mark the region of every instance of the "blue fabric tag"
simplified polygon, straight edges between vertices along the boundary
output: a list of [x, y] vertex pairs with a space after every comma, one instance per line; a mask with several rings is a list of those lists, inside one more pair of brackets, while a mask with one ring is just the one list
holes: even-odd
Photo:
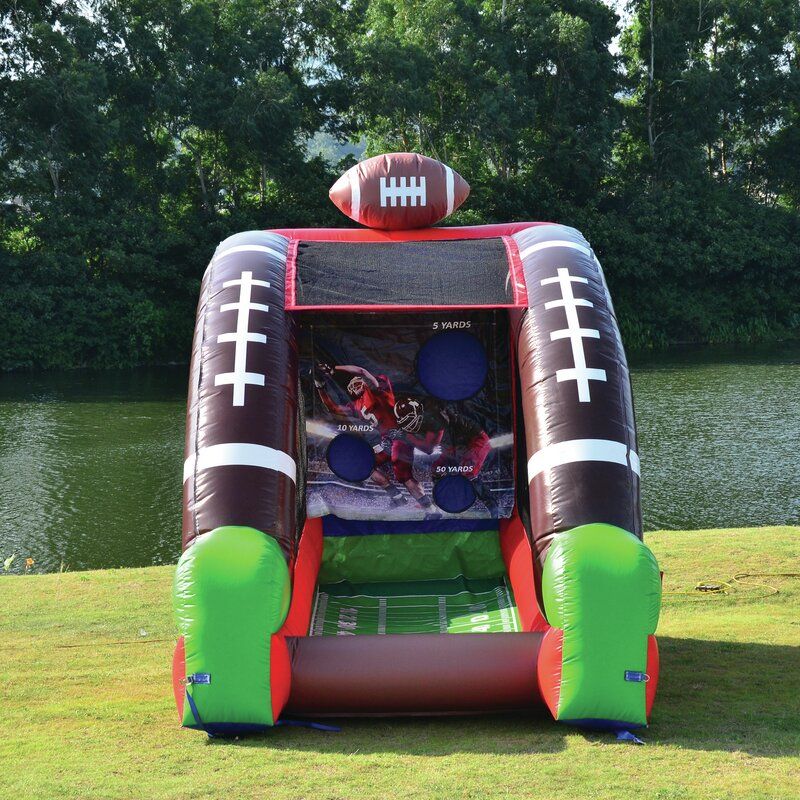
[[194, 684], [211, 684], [211, 677], [210, 673], [195, 673], [191, 675], [188, 675], [186, 679], [187, 683]]
[[629, 731], [621, 730], [617, 732], [617, 741], [621, 741], [630, 742], [637, 745], [643, 745], [646, 743], [644, 741]]
[[626, 681], [639, 682], [646, 682], [648, 678], [645, 672], [626, 670], [624, 676]]

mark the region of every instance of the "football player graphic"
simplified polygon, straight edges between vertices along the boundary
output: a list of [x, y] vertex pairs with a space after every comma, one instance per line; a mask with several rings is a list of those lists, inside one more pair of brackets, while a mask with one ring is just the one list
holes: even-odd
[[[366, 421], [372, 426], [369, 437], [375, 456], [375, 467], [369, 477], [388, 494], [391, 506], [402, 506], [405, 501], [399, 489], [394, 485], [385, 471], [390, 461], [391, 440], [397, 428], [393, 410], [395, 399], [391, 383], [386, 375], [376, 376], [363, 367], [352, 365], [331, 365], [320, 361], [316, 366], [314, 373], [314, 384], [323, 403], [334, 415]], [[345, 388], [349, 401], [342, 405], [335, 402], [328, 392], [325, 383], [326, 379], [334, 379], [336, 373], [344, 374], [346, 381]]]
[[478, 424], [458, 411], [432, 398], [402, 397], [395, 403], [394, 410], [397, 425], [403, 432], [402, 438], [394, 440], [392, 448], [392, 461], [397, 475], [399, 462], [404, 465], [404, 476], [411, 475], [414, 448], [430, 454], [437, 445], [441, 447], [441, 453], [431, 467], [434, 480], [455, 472], [471, 481], [476, 497], [483, 502], [487, 510], [494, 515], [497, 510], [497, 503], [479, 476], [491, 448], [489, 436]]

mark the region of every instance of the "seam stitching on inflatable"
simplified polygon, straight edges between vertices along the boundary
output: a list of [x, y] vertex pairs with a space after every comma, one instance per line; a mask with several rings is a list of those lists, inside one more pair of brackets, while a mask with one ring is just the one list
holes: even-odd
[[[199, 447], [200, 403], [200, 393], [203, 381], [204, 367], [203, 353], [206, 341], [206, 335], [208, 320], [208, 305], [216, 269], [216, 260], [213, 256], [209, 267], [208, 284], [203, 313], [203, 322], [200, 345], [198, 352], [199, 363], [195, 402], [196, 411], [195, 428], [195, 439], [193, 444], [192, 453], [188, 456], [196, 459]], [[191, 497], [193, 539], [199, 536], [197, 508], [197, 474], [194, 470], [192, 478], [192, 499]]]
[[286, 284], [284, 294], [284, 302], [285, 310], [289, 310], [297, 307], [297, 293], [296, 289], [297, 277], [297, 262], [299, 243], [299, 239], [293, 238], [289, 240], [287, 252], [285, 276]]
[[518, 247], [516, 241], [510, 236], [505, 235], [501, 237], [505, 247], [509, 264], [509, 274], [512, 285], [512, 291], [515, 306], [520, 307], [526, 306], [528, 302], [527, 285], [525, 279]]

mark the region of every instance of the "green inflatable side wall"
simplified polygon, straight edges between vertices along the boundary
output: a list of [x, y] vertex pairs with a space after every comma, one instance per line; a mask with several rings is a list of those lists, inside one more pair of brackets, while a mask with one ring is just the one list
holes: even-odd
[[564, 721], [607, 721], [639, 725], [646, 725], [644, 682], [626, 679], [626, 672], [646, 673], [647, 636], [655, 632], [660, 608], [661, 586], [657, 562], [650, 549], [631, 533], [610, 525], [588, 524], [557, 535], [548, 551], [542, 577], [542, 589], [546, 618], [552, 626], [563, 630], [563, 657], [557, 719]]
[[[180, 558], [174, 581], [174, 605], [178, 628], [184, 639], [187, 676], [199, 673], [210, 675], [210, 684], [196, 683], [189, 688], [204, 723], [235, 721], [239, 724], [274, 725], [270, 687], [270, 636], [279, 630], [288, 612], [290, 597], [289, 571], [280, 547], [274, 538], [252, 528], [230, 526], [218, 528], [197, 538]], [[184, 706], [183, 725], [197, 725], [187, 702]]]

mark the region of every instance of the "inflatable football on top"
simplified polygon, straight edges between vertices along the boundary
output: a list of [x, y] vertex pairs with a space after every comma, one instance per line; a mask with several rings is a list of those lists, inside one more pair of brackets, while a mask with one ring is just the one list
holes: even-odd
[[639, 495], [640, 469], [628, 369], [603, 271], [589, 243], [573, 227], [530, 222], [470, 227], [431, 227], [465, 202], [470, 187], [452, 168], [418, 154], [394, 153], [366, 160], [344, 174], [331, 189], [331, 199], [345, 215], [367, 227], [250, 231], [221, 242], [203, 278], [192, 352], [183, 489], [183, 552], [175, 577], [174, 602], [180, 634], [173, 665], [175, 696], [182, 725], [220, 736], [263, 730], [283, 721], [331, 716], [466, 713], [522, 710], [545, 704], [558, 722], [620, 731], [646, 725], [658, 682], [658, 652], [655, 639], [661, 592], [658, 565], [643, 541]]
[[470, 187], [462, 177], [448, 166], [422, 155], [407, 153], [380, 155], [357, 164], [345, 173], [330, 190], [330, 198], [339, 209], [353, 220], [369, 227], [385, 229], [406, 229], [430, 226], [448, 216], [466, 200]]

